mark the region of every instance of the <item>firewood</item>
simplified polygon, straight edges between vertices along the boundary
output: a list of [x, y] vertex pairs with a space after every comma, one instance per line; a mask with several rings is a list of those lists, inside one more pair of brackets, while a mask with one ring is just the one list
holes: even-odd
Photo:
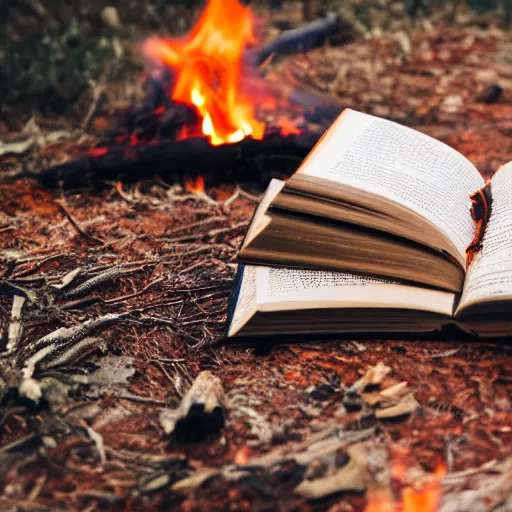
[[60, 184], [65, 188], [78, 188], [98, 185], [108, 180], [128, 179], [132, 181], [155, 174], [182, 177], [206, 173], [215, 173], [214, 181], [218, 182], [226, 179], [230, 172], [241, 174], [238, 178], [251, 178], [246, 173], [248, 165], [266, 159], [277, 159], [292, 160], [294, 164], [288, 171], [293, 172], [300, 161], [307, 155], [319, 138], [319, 133], [283, 136], [278, 134], [268, 134], [262, 141], [247, 138], [237, 143], [212, 146], [206, 138], [191, 138], [184, 140], [158, 144], [140, 144], [134, 147], [115, 147], [98, 156], [88, 154], [80, 156], [65, 163], [44, 170], [37, 176], [45, 186], [54, 187]]
[[340, 23], [339, 17], [333, 13], [329, 13], [326, 17], [311, 22], [301, 27], [283, 32], [283, 34], [268, 44], [262, 47], [258, 52], [255, 59], [258, 66], [270, 56], [274, 54], [289, 54], [305, 52], [323, 44], [326, 38], [329, 34], [333, 33]]

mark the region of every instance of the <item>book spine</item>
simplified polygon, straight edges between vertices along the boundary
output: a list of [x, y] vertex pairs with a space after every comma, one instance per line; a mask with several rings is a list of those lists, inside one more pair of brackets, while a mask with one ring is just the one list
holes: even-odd
[[241, 287], [241, 284], [243, 277], [245, 265], [241, 263], [239, 263], [237, 268], [237, 272], [234, 281], [234, 288], [229, 302], [226, 322], [225, 327], [225, 332], [224, 337], [228, 336], [229, 331], [236, 307]]

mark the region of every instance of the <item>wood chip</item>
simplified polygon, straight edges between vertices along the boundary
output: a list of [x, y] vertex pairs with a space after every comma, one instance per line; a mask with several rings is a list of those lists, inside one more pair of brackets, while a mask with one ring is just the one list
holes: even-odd
[[397, 405], [395, 405], [381, 409], [377, 409], [375, 412], [375, 416], [379, 419], [392, 419], [412, 414], [419, 406], [419, 405], [412, 392], [403, 397]]
[[193, 440], [202, 439], [209, 434], [217, 431], [224, 426], [224, 392], [220, 379], [216, 377], [209, 371], [203, 371], [198, 376], [185, 395], [178, 409], [163, 409], [159, 417], [160, 423], [166, 434], [174, 434], [178, 437]]
[[296, 487], [295, 492], [309, 499], [318, 499], [338, 492], [349, 491], [365, 491], [369, 480], [366, 464], [364, 460], [364, 454], [366, 450], [362, 448], [362, 444], [356, 444], [347, 449], [346, 454], [349, 461], [340, 468], [335, 468], [334, 472], [330, 472], [325, 476], [304, 481]]

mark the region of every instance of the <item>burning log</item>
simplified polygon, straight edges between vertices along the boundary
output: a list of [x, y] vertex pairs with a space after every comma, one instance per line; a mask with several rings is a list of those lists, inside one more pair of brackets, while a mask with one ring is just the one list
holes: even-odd
[[[279, 169], [281, 177], [293, 171], [319, 139], [319, 133], [301, 134], [302, 130], [286, 117], [279, 119], [272, 129], [257, 117], [258, 98], [243, 91], [240, 81], [244, 48], [254, 42], [252, 11], [237, 0], [209, 0], [195, 27], [187, 37], [179, 40], [152, 38], [144, 45], [145, 54], [159, 65], [149, 76], [145, 84], [146, 100], [143, 107], [121, 113], [113, 134], [114, 145], [106, 144], [66, 163], [45, 170], [38, 176], [44, 185], [53, 187], [60, 184], [68, 189], [94, 185], [106, 180], [136, 180], [157, 173], [164, 175], [170, 174], [173, 181], [193, 178], [198, 175], [208, 178], [213, 174], [212, 185], [220, 181], [215, 169], [223, 168], [222, 181], [236, 173], [236, 178], [252, 179], [250, 170], [257, 170], [257, 181], [266, 177], [261, 175], [262, 161], [285, 160], [284, 169]], [[265, 49], [259, 58], [265, 58], [265, 53], [285, 52], [297, 48], [306, 49], [315, 45], [338, 24], [338, 17], [332, 14], [297, 31], [292, 31]], [[297, 103], [310, 102], [311, 98], [302, 96]], [[340, 111], [337, 105], [332, 110]]]
[[[159, 144], [142, 144], [132, 147], [100, 148], [62, 164], [43, 170], [38, 177], [46, 187], [55, 187], [60, 184], [65, 188], [77, 188], [89, 186], [96, 186], [105, 181], [123, 179], [129, 181], [150, 177], [155, 174], [180, 178], [189, 177], [194, 174], [206, 174], [213, 182], [218, 183], [227, 179], [230, 171], [236, 174], [237, 179], [255, 177], [248, 171], [264, 158], [268, 161], [282, 159], [292, 164], [289, 169], [281, 169], [285, 172], [293, 172], [300, 161], [307, 155], [319, 138], [318, 133], [282, 136], [278, 134], [270, 134], [261, 141], [247, 138], [237, 143], [212, 146], [206, 138], [199, 137]], [[222, 169], [222, 173], [216, 173], [216, 169]]]

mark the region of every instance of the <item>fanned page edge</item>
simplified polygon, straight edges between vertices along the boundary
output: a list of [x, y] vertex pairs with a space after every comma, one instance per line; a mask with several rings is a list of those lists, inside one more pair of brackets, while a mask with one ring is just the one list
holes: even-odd
[[[459, 156], [474, 172], [475, 185], [473, 189], [468, 192], [467, 198], [468, 206], [467, 211], [468, 219], [472, 224], [470, 212], [470, 202], [469, 195], [484, 186], [485, 182], [476, 167], [463, 155], [446, 144], [421, 132], [392, 121], [346, 108], [315, 146], [295, 174], [311, 175], [324, 180], [328, 183], [333, 180], [326, 176], [325, 166], [322, 162], [322, 154], [334, 138], [338, 135], [339, 131], [343, 130], [342, 146], [337, 140], [336, 153], [341, 154], [348, 149], [353, 142], [373, 123], [377, 121], [388, 123], [395, 125], [409, 133], [413, 133], [433, 142], [451, 153]], [[341, 180], [340, 182], [363, 189], [392, 201], [422, 216], [434, 224], [458, 247], [457, 254], [453, 255], [462, 267], [465, 268], [466, 257], [465, 250], [470, 240], [463, 244], [456, 240], [441, 226], [417, 209], [404, 203], [394, 194], [390, 193], [384, 194], [378, 191], [371, 190], [371, 186], [366, 187], [348, 180]], [[475, 182], [479, 179], [479, 183]]]
[[244, 240], [241, 246], [242, 251], [253, 239], [257, 237], [268, 224], [270, 220], [266, 213], [272, 202], [281, 191], [285, 185], [284, 181], [276, 179], [272, 179], [269, 184], [260, 202], [256, 208]]
[[[267, 267], [258, 267], [258, 274], [257, 309], [262, 312], [280, 310], [290, 310], [332, 308], [398, 308], [433, 312], [452, 317], [456, 297], [455, 293], [407, 285], [392, 281], [376, 278], [359, 276], [355, 274], [312, 270], [282, 269]], [[272, 296], [270, 289], [270, 274], [271, 270], [291, 273], [296, 275], [307, 274], [343, 275], [360, 282], [356, 284], [334, 286], [321, 286], [304, 290], [295, 290], [279, 295]]]
[[[488, 304], [494, 302], [499, 302], [512, 301], [512, 291], [508, 293], [498, 294], [490, 293], [487, 295], [474, 298], [468, 298], [468, 288], [471, 283], [471, 278], [477, 266], [483, 257], [482, 250], [485, 245], [485, 236], [492, 223], [493, 208], [494, 204], [494, 199], [492, 199], [491, 209], [488, 221], [485, 227], [486, 230], [483, 234], [479, 242], [480, 248], [471, 254], [471, 260], [469, 261], [466, 281], [461, 296], [458, 306], [455, 312], [455, 318], [462, 315], [469, 309], [479, 305]], [[493, 193], [492, 189], [493, 185], [493, 180], [496, 184], [496, 177], [501, 173], [509, 172], [512, 176], [512, 160], [498, 170], [491, 179], [489, 183], [492, 197]], [[512, 197], [509, 199], [512, 201]]]
[[[344, 275], [360, 280], [362, 284], [346, 285], [335, 287], [321, 287], [312, 290], [294, 291], [272, 298], [269, 292], [269, 271], [276, 270], [297, 273], [344, 274], [335, 272], [313, 271], [302, 271], [294, 269], [273, 269], [269, 267], [246, 265], [239, 265], [237, 288], [232, 298], [226, 333], [227, 338], [235, 338], [255, 314], [279, 311], [327, 309], [367, 308], [371, 309], [386, 308], [407, 309], [413, 311], [424, 311], [446, 316], [448, 324], [453, 317], [453, 312], [457, 297], [455, 293], [405, 285], [395, 282], [350, 274]], [[253, 303], [244, 311], [239, 311], [247, 292], [246, 271], [254, 272]], [[331, 297], [326, 299], [330, 292]]]

